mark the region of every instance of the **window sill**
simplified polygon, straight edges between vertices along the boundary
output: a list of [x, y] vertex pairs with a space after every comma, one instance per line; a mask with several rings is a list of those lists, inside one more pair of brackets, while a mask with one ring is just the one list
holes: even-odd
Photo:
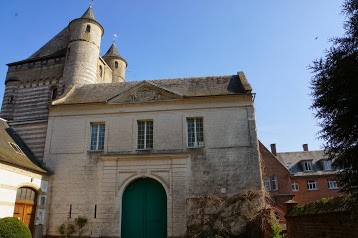
[[99, 153], [104, 152], [104, 150], [87, 150], [88, 153]]
[[330, 190], [339, 190], [341, 188], [337, 187], [339, 188], [327, 188]]
[[136, 151], [153, 151], [153, 148], [149, 148], [147, 149], [136, 149]]
[[189, 149], [202, 149], [206, 147], [204, 146], [199, 146], [195, 147], [186, 147]]
[[319, 191], [319, 189], [308, 189], [308, 191]]

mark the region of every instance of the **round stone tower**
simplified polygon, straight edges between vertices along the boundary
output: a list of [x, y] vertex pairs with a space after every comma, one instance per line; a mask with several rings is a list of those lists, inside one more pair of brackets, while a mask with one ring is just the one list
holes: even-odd
[[69, 24], [69, 41], [67, 49], [66, 60], [64, 71], [65, 88], [68, 89], [75, 85], [96, 83], [97, 79], [98, 63], [100, 48], [101, 38], [104, 32], [103, 27], [96, 21], [91, 7], [89, 7], [82, 17], [72, 20]]
[[15, 77], [11, 77], [11, 78], [5, 80], [5, 89], [4, 96], [2, 104], [2, 108], [0, 116], [1, 117], [6, 120], [13, 120], [14, 118], [15, 108], [18, 97], [18, 89], [20, 81], [19, 79]]
[[126, 60], [121, 57], [115, 44], [113, 43], [107, 52], [103, 57], [103, 58], [110, 68], [111, 68], [112, 72], [112, 82], [124, 82], [125, 80], [125, 76], [127, 64]]

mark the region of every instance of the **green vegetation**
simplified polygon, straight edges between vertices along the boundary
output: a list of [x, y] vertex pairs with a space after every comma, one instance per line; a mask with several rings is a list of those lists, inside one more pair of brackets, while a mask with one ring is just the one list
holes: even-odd
[[345, 196], [337, 197], [332, 199], [328, 199], [324, 198], [316, 202], [303, 205], [294, 207], [293, 210], [287, 215], [292, 216], [311, 215], [320, 214], [340, 212], [345, 212], [349, 213], [358, 214], [358, 198], [351, 195], [347, 195]]
[[282, 233], [282, 229], [280, 225], [276, 220], [272, 220], [270, 223], [272, 231], [272, 238], [282, 238], [287, 237], [283, 234]]
[[315, 117], [319, 120], [319, 124], [322, 128], [319, 133], [321, 138], [325, 141], [324, 149], [334, 166], [341, 169], [338, 175], [338, 179], [343, 191], [350, 193], [358, 193], [358, 92], [358, 7], [358, 0], [347, 0], [343, 3], [342, 12], [346, 18], [344, 24], [345, 34], [341, 37], [331, 39], [333, 45], [330, 49], [326, 50], [324, 58], [316, 60], [310, 68], [314, 74], [311, 83], [313, 102], [311, 108], [315, 110]]
[[29, 228], [18, 219], [13, 217], [8, 217], [0, 219], [0, 238], [32, 238], [31, 232], [30, 232]]
[[87, 224], [88, 220], [86, 217], [77, 216], [79, 217], [75, 218], [74, 225], [73, 223], [69, 221], [60, 225], [58, 228], [59, 233], [66, 238], [70, 237], [72, 235], [76, 232], [76, 226], [78, 229], [78, 237], [82, 237], [81, 236], [84, 230], [83, 231], [83, 227]]

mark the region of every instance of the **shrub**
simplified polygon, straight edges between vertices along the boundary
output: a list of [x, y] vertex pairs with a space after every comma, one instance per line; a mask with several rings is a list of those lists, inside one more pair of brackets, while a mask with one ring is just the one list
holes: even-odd
[[0, 238], [32, 238], [31, 232], [30, 231], [28, 227], [18, 219], [13, 217], [8, 217], [0, 219]]

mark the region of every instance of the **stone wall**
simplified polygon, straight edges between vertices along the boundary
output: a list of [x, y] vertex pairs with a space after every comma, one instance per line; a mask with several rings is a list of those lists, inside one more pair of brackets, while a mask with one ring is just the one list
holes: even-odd
[[[261, 181], [254, 113], [250, 97], [233, 96], [194, 99], [186, 99], [182, 101], [127, 104], [99, 104], [51, 106], [45, 150], [45, 165], [54, 171], [50, 188], [52, 201], [49, 213], [48, 235], [57, 235], [57, 227], [67, 219], [70, 209], [73, 217], [86, 216], [89, 220], [87, 235], [92, 231], [100, 231], [103, 236], [119, 237], [120, 232], [121, 196], [126, 186], [136, 178], [151, 177], [162, 183], [167, 193], [168, 223], [168, 237], [181, 237], [186, 231], [186, 198], [195, 195], [213, 195], [228, 196], [249, 190], [261, 190]], [[204, 148], [187, 148], [187, 117], [202, 117], [204, 124]], [[146, 151], [137, 150], [137, 120], [153, 120], [154, 128], [154, 149]], [[105, 123], [105, 141], [104, 150], [97, 152], [89, 151], [90, 133], [90, 125], [94, 122]], [[96, 204], [98, 217], [93, 216]]]

